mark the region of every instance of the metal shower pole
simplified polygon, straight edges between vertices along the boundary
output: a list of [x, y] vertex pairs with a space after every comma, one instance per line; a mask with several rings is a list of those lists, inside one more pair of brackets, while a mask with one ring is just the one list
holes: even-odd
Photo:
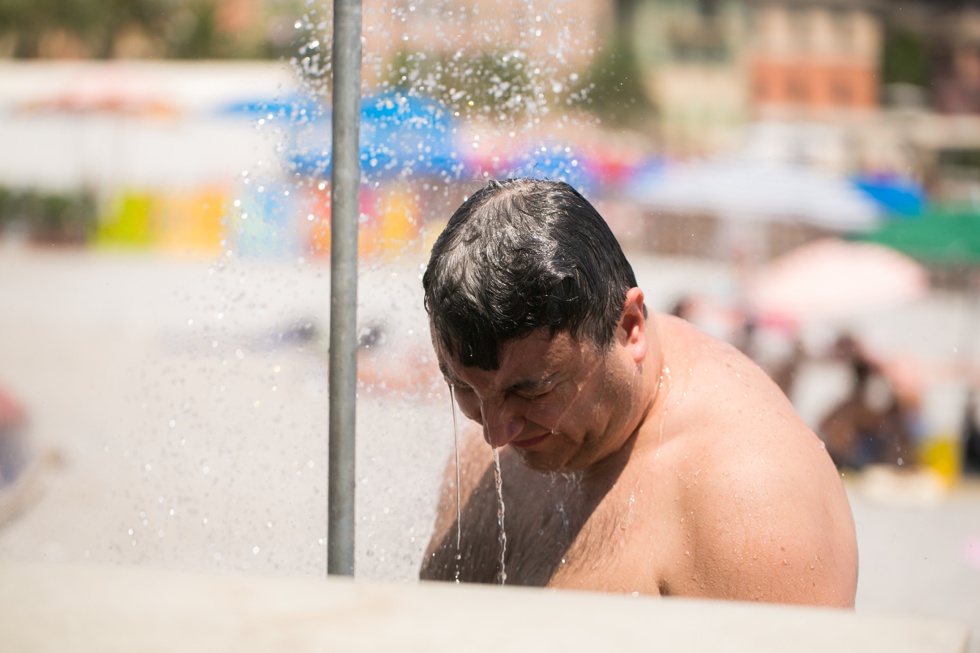
[[360, 71], [361, 61], [361, 0], [334, 0], [334, 29], [332, 52], [333, 98], [331, 194], [331, 288], [329, 378], [328, 544], [327, 553], [327, 574], [354, 576], [355, 482], [356, 317], [357, 285], [359, 162]]

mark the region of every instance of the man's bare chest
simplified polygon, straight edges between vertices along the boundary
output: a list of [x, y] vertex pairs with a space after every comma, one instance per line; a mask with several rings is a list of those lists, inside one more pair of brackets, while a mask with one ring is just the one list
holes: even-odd
[[475, 491], [464, 510], [459, 566], [463, 581], [494, 583], [503, 579], [508, 584], [574, 588], [657, 594], [662, 552], [657, 545], [660, 510], [653, 497], [645, 496], [642, 487], [627, 483], [616, 483], [600, 493], [582, 486], [575, 477], [520, 477], [512, 480], [510, 487], [504, 482], [502, 496], [484, 486]]

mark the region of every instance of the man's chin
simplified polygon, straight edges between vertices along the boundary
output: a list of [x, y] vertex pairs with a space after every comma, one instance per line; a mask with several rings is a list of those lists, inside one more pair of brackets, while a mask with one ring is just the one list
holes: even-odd
[[560, 458], [553, 453], [549, 452], [521, 450], [512, 446], [513, 451], [520, 459], [525, 466], [533, 471], [543, 473], [562, 473], [575, 470], [567, 469], [566, 461]]

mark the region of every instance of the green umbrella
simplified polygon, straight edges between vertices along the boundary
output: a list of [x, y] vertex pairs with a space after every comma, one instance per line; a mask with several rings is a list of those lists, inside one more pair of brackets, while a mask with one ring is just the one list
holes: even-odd
[[878, 229], [854, 235], [853, 239], [873, 242], [889, 246], [925, 263], [941, 266], [963, 266], [980, 265], [980, 209], [945, 207], [937, 207], [916, 218], [898, 218], [888, 221]]

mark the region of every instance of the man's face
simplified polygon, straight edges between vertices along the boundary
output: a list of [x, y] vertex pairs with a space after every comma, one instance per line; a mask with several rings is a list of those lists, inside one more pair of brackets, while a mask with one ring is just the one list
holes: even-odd
[[601, 351], [592, 342], [573, 339], [568, 333], [560, 333], [550, 339], [548, 329], [540, 329], [525, 337], [505, 343], [502, 348], [499, 369], [490, 371], [462, 365], [437, 342], [436, 351], [440, 366], [464, 415], [483, 426], [484, 438], [494, 447], [512, 446], [529, 467], [542, 471], [568, 471], [585, 469], [619, 449], [631, 435], [631, 390], [637, 371], [616, 341], [608, 351]]

